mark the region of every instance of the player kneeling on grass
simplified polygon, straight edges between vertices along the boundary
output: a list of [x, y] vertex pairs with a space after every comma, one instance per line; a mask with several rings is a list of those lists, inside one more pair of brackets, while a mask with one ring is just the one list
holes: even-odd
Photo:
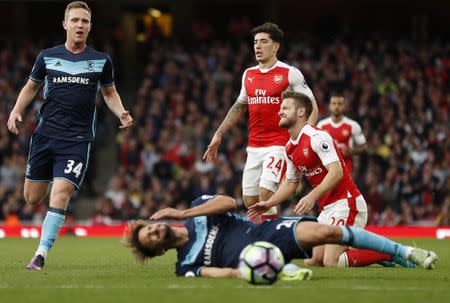
[[154, 220], [169, 219], [182, 220], [187, 219], [183, 227], [172, 227], [164, 223], [152, 223], [142, 220], [129, 222], [129, 230], [122, 240], [123, 244], [131, 248], [138, 261], [143, 262], [149, 258], [164, 255], [168, 249], [177, 249], [176, 276], [219, 277], [240, 277], [237, 268], [240, 251], [248, 244], [258, 241], [266, 241], [274, 244], [279, 247], [287, 263], [294, 259], [310, 258], [312, 247], [324, 244], [341, 244], [359, 248], [363, 248], [405, 258], [428, 269], [432, 269], [438, 256], [433, 252], [402, 245], [383, 237], [358, 228], [346, 226], [335, 226], [319, 224], [314, 217], [293, 217], [270, 220], [259, 225], [230, 212], [237, 209], [236, 201], [228, 196], [216, 195], [218, 196], [202, 196], [191, 202], [191, 208], [184, 210], [165, 208], [155, 213], [150, 219]]

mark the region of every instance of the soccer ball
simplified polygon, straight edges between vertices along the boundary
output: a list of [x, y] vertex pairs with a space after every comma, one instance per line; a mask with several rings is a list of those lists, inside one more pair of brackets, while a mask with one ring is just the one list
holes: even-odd
[[282, 269], [285, 263], [283, 255], [280, 249], [276, 246], [268, 242], [260, 241], [248, 245], [243, 249], [240, 255], [238, 268], [243, 279], [252, 284], [273, 284], [277, 279], [278, 274]]

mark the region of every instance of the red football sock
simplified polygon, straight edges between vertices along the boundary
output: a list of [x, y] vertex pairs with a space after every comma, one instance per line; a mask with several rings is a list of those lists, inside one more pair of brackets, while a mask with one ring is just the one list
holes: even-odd
[[272, 207], [266, 212], [261, 215], [261, 223], [265, 221], [270, 219], [274, 219], [279, 218], [278, 212], [276, 207]]
[[257, 224], [259, 224], [263, 222], [261, 218], [261, 216], [255, 216], [257, 217], [249, 218], [248, 218], [249, 220]]
[[392, 255], [379, 253], [371, 250], [352, 249], [345, 252], [347, 259], [347, 263], [348, 267], [362, 267], [377, 263], [381, 261], [391, 261]]
[[277, 214], [269, 214], [271, 215], [262, 214], [261, 217], [261, 223], [265, 221], [270, 219], [274, 219], [279, 218], [279, 215]]

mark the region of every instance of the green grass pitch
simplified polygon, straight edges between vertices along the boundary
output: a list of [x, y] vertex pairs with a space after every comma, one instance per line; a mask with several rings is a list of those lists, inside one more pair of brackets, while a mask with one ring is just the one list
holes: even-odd
[[[142, 266], [136, 263], [127, 249], [121, 246], [117, 238], [78, 238], [67, 236], [58, 239], [50, 255], [43, 271], [29, 271], [25, 267], [36, 247], [38, 240], [9, 238], [0, 240], [0, 302], [84, 302], [178, 302], [183, 303], [196, 302], [247, 302], [322, 302], [339, 303], [388, 302], [397, 303], [402, 302], [413, 303], [450, 302], [450, 240], [415, 239], [403, 239], [399, 242], [412, 245], [413, 241], [419, 246], [437, 251], [440, 258], [435, 270], [392, 268], [385, 268], [375, 265], [367, 268], [335, 269], [313, 268], [314, 276], [311, 281], [279, 282], [271, 286], [252, 286], [241, 280], [225, 279], [215, 279], [177, 278], [174, 274], [175, 252], [153, 260]], [[294, 262], [301, 265], [301, 260]]]

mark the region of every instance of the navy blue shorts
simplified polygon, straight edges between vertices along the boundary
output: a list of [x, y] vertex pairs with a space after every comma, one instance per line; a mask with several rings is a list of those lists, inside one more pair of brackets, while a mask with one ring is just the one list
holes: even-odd
[[79, 190], [84, 179], [88, 166], [91, 150], [91, 142], [67, 141], [59, 139], [49, 138], [38, 134], [34, 134], [31, 139], [30, 148], [25, 177], [30, 181], [41, 182], [47, 182], [57, 178], [64, 179], [74, 185]]
[[299, 243], [296, 238], [296, 227], [299, 222], [304, 221], [318, 222], [315, 217], [307, 216], [301, 217], [282, 217], [271, 220], [267, 220], [258, 226], [255, 231], [260, 234], [256, 236], [259, 241], [266, 241], [278, 246], [283, 253], [286, 263], [293, 259], [302, 259], [311, 258], [312, 254], [311, 249], [305, 250]]

